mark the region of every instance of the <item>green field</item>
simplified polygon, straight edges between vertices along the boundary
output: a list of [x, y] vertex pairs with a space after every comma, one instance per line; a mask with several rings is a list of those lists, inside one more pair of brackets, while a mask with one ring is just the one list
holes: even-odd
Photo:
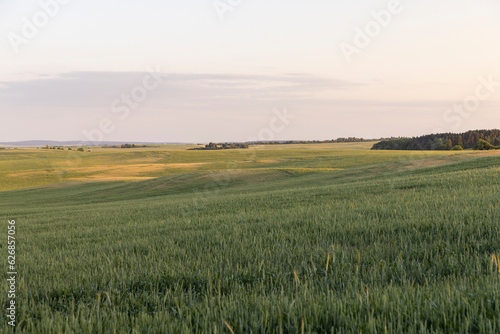
[[[402, 151], [369, 151], [372, 144], [279, 145], [254, 147], [247, 150], [187, 151], [186, 147], [168, 146], [132, 149], [93, 149], [89, 152], [27, 149], [0, 150], [0, 217], [2, 225], [0, 248], [1, 267], [7, 272], [7, 221], [15, 218], [17, 247], [17, 333], [420, 333], [500, 333], [500, 325], [500, 196], [500, 152]], [[8, 304], [7, 293], [0, 294], [4, 315]], [[0, 333], [13, 332], [4, 317]], [[9, 290], [5, 279], [2, 291]]]

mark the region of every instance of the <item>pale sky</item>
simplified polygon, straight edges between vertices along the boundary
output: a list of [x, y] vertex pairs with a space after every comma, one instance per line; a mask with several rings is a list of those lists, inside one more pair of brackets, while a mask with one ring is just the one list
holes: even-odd
[[[70, 0], [0, 1], [0, 142], [38, 139], [57, 140], [85, 140], [85, 133], [101, 134], [104, 141], [198, 142], [245, 141], [264, 133], [272, 139], [329, 139], [347, 136], [374, 138], [385, 136], [414, 136], [440, 131], [458, 132], [483, 128], [500, 128], [500, 2], [496, 0], [403, 0], [399, 1], [361, 0], [340, 1], [324, 0], [189, 0], [185, 1], [159, 0]], [[295, 116], [277, 129], [275, 119], [277, 110]], [[370, 34], [367, 45], [354, 42], [366, 28]], [[348, 61], [345, 55], [346, 46], [355, 51]], [[148, 68], [160, 72], [155, 78], [148, 74]], [[105, 133], [98, 128], [103, 121], [105, 125]], [[373, 12], [380, 13], [377, 22]]]

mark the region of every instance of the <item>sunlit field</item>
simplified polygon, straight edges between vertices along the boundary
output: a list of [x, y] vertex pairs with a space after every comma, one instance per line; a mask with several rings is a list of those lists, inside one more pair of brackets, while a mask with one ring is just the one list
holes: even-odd
[[75, 150], [13, 149], [0, 151], [0, 191], [12, 190], [68, 182], [139, 181], [165, 176], [198, 172], [205, 173], [233, 170], [255, 171], [260, 172], [278, 170], [293, 173], [320, 172], [341, 170], [384, 163], [392, 163], [406, 161], [413, 165], [424, 162], [423, 158], [432, 157], [440, 157], [443, 163], [454, 157], [460, 159], [473, 152], [467, 151], [458, 157], [456, 152], [420, 152], [368, 151], [374, 143], [349, 143], [343, 144], [294, 145], [254, 146], [247, 150], [203, 151], [187, 151], [188, 146], [166, 146], [130, 149], [90, 148], [81, 153]]
[[[16, 219], [18, 282], [18, 333], [405, 333], [500, 333], [500, 152], [479, 153], [471, 151], [369, 151], [372, 143], [256, 146], [246, 150], [188, 151], [186, 146], [167, 146], [131, 149], [92, 148], [84, 152], [32, 149], [0, 150], [0, 217], [4, 221]], [[7, 228], [3, 229], [0, 246], [6, 255]], [[9, 305], [6, 293], [0, 297], [4, 310]], [[9, 333], [12, 329], [3, 321], [0, 332]], [[3, 255], [2, 269], [8, 267]]]

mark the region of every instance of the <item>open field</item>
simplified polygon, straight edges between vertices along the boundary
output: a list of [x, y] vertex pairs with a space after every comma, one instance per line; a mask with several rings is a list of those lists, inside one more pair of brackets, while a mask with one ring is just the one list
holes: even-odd
[[[294, 145], [254, 147], [248, 150], [188, 151], [183, 146], [133, 149], [93, 149], [89, 152], [25, 149], [0, 151], [0, 220], [16, 219], [18, 279], [18, 333], [231, 333], [430, 333], [500, 333], [500, 268], [495, 256], [500, 256], [500, 153], [433, 151], [369, 151], [372, 143], [356, 144]], [[0, 245], [1, 268], [7, 268], [6, 227], [4, 223]], [[1, 294], [2, 309], [7, 309], [7, 295]], [[9, 325], [3, 321], [0, 332], [10, 333]]]
[[349, 169], [360, 166], [408, 161], [411, 165], [426, 162], [425, 157], [439, 157], [443, 163], [457, 159], [461, 159], [474, 152], [469, 151], [463, 152], [459, 155], [455, 152], [378, 152], [368, 151], [374, 143], [348, 143], [342, 144], [295, 145], [252, 146], [249, 150], [203, 151], [186, 151], [187, 146], [164, 146], [155, 148], [115, 149], [92, 148], [90, 152], [30, 149], [21, 149], [0, 151], [0, 191], [14, 190], [72, 181], [86, 182], [107, 181], [135, 181], [195, 172], [203, 173], [225, 171], [229, 169], [251, 171], [279, 170], [294, 173], [326, 171]]

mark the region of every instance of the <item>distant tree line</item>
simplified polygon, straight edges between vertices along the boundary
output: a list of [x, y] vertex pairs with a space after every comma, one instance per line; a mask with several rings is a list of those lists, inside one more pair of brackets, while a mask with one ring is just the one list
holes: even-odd
[[102, 146], [102, 148], [134, 148], [147, 147], [147, 145], [143, 145], [127, 144], [123, 144], [121, 145], [114, 145], [110, 146], [106, 145]]
[[249, 144], [268, 145], [275, 145], [298, 144], [313, 144], [336, 143], [344, 143], [363, 142], [367, 142], [380, 140], [382, 139], [368, 139], [353, 137], [349, 137], [345, 138], [340, 138], [328, 140], [314, 140], [310, 141], [298, 140], [275, 141], [256, 141], [248, 142]]
[[[66, 148], [59, 146], [54, 146], [52, 147], [48, 145], [45, 146], [41, 148], [44, 149], [60, 150], [64, 150]], [[76, 149], [77, 151], [84, 152], [85, 150], [86, 149], [79, 147], [81, 148]], [[67, 150], [72, 151], [73, 149], [74, 148], [68, 147]], [[91, 150], [86, 150], [89, 152], [91, 152]]]
[[473, 149], [479, 150], [496, 149], [500, 149], [500, 130], [495, 129], [493, 130], [475, 130], [462, 133], [446, 133], [426, 135], [418, 137], [408, 138], [403, 137], [386, 140], [377, 143], [371, 148], [374, 150], [450, 150]]
[[[47, 149], [60, 150], [64, 150], [64, 147], [59, 146], [55, 146], [51, 147], [48, 145], [45, 146], [41, 148], [43, 149]], [[68, 148], [68, 150], [71, 150], [71, 148]]]
[[188, 150], [216, 150], [235, 149], [246, 149], [250, 146], [249, 145], [248, 143], [213, 143], [211, 142], [204, 147], [192, 148]]

